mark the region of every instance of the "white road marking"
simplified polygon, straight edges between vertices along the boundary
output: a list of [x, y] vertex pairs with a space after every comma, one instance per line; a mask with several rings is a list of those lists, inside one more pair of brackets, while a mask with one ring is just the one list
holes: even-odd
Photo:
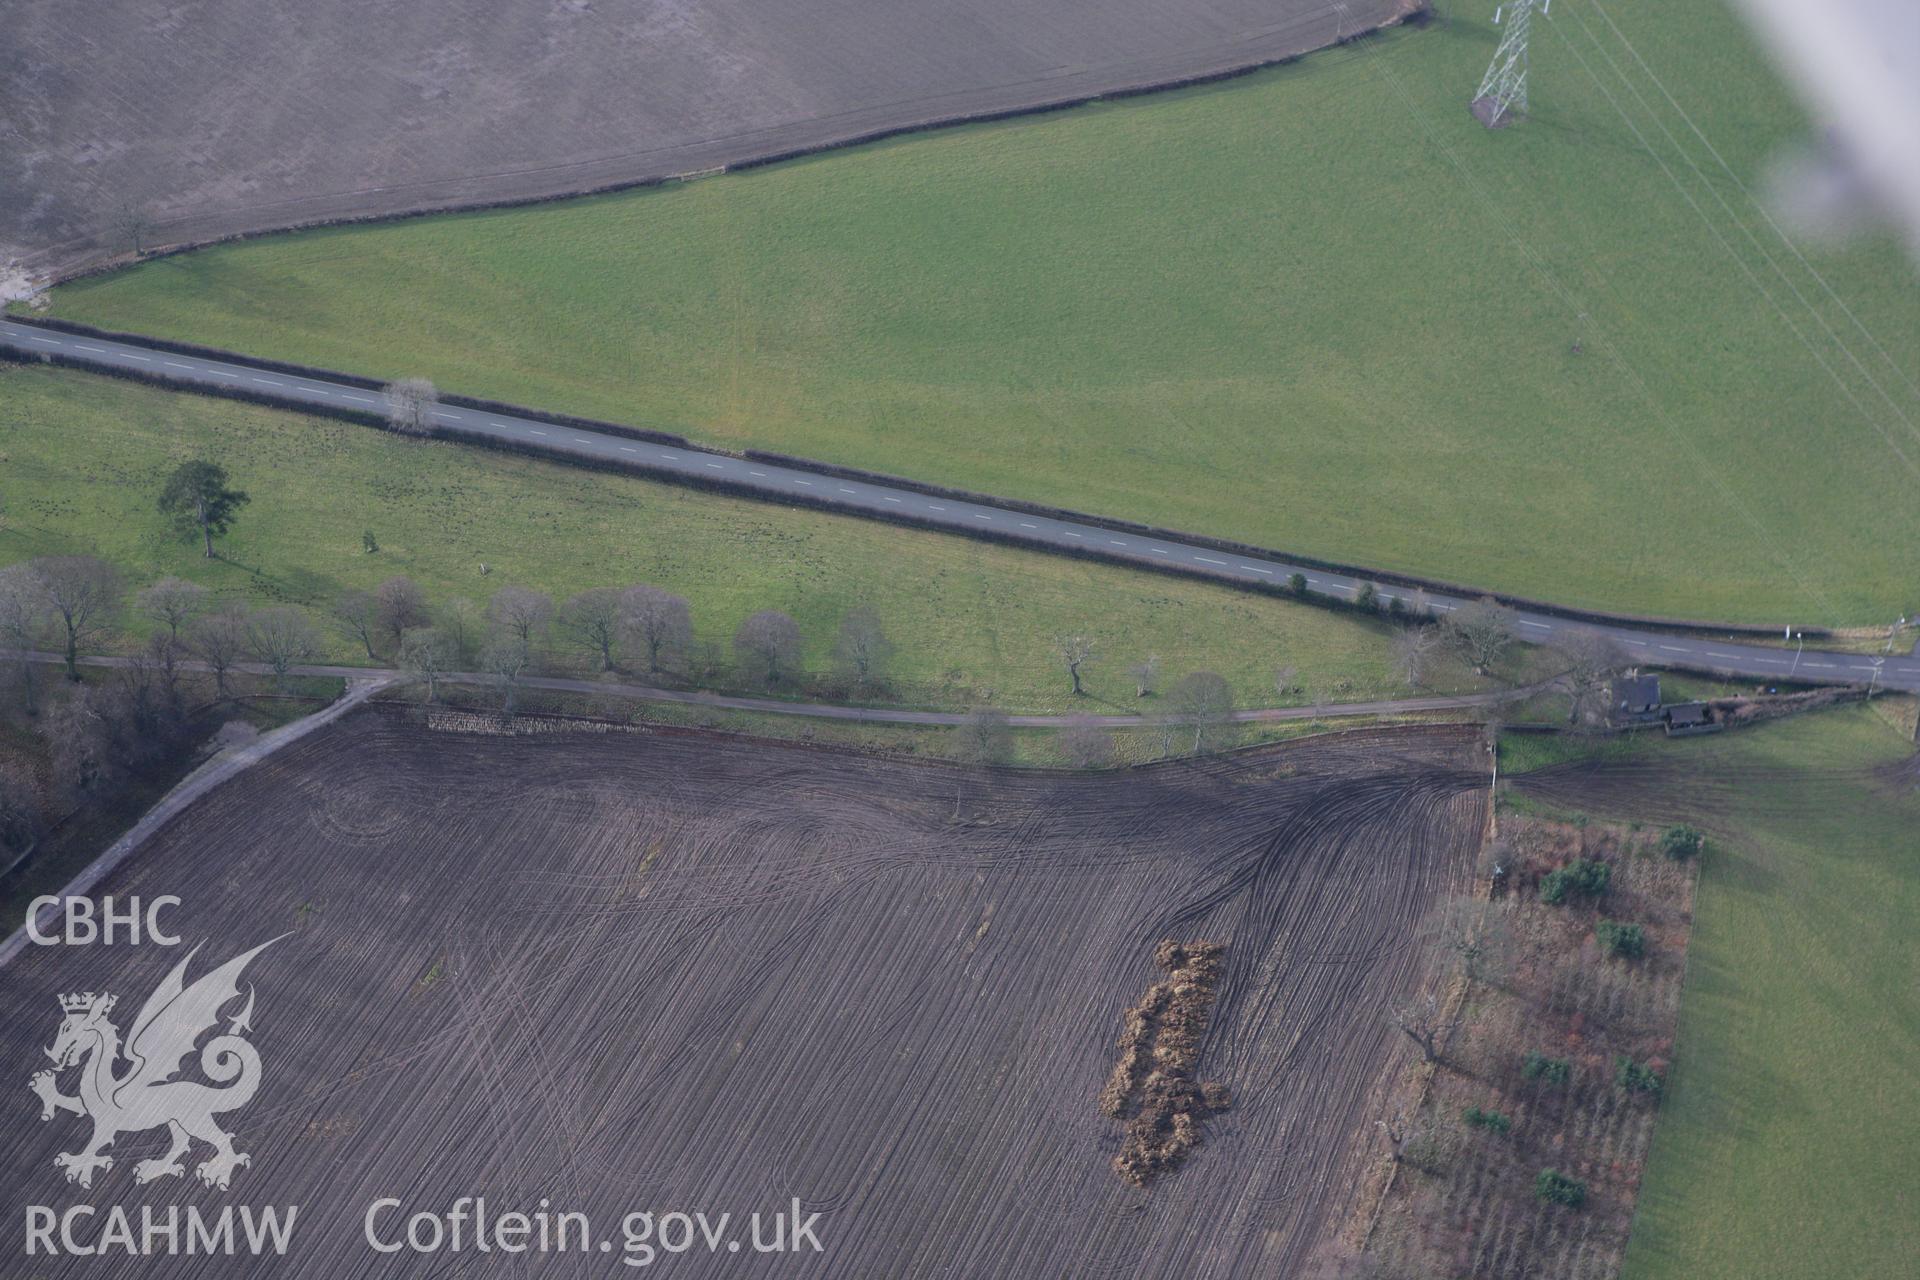
[[1811, 668], [1828, 669], [1834, 669], [1837, 664], [1807, 661], [1800, 664]]
[[899, 504], [903, 501], [896, 497], [888, 496], [883, 495], [885, 501], [892, 503]]
[[752, 476], [765, 478], [766, 473], [749, 469], [750, 470], [749, 474]]
[[939, 504], [928, 503], [928, 505], [930, 510], [937, 511], [943, 511], [947, 508]]
[[1544, 630], [1549, 630], [1553, 629], [1549, 625], [1526, 620], [1521, 620], [1520, 626]]
[[712, 462], [704, 464], [711, 469], [724, 469], [723, 464]]
[[1722, 652], [1712, 651], [1707, 651], [1707, 656], [1712, 658], [1735, 661], [1739, 660], [1737, 655]]
[[93, 353], [105, 353], [106, 349], [98, 347], [81, 344], [76, 344], [77, 349]]
[[340, 398], [365, 403], [373, 403], [372, 398], [342, 393]]
[[1127, 544], [1123, 541], [1109, 539], [1111, 545], [1120, 546], [1126, 546]]
[[[60, 341], [39, 337], [31, 337], [30, 341], [51, 345], [61, 346], [66, 344]], [[182, 365], [181, 367], [189, 367]]]
[[1157, 547], [1149, 548], [1153, 553], [1160, 554], [1164, 556], [1170, 553], [1164, 549]]
[[993, 516], [982, 513], [974, 513], [974, 518], [987, 521], [992, 521]]
[[[448, 411], [442, 410], [438, 412], [438, 416], [457, 421], [462, 419], [462, 415]], [[322, 394], [328, 394], [323, 391]]]
[[237, 380], [240, 375], [215, 369], [207, 371], [213, 376]]
[[310, 389], [315, 393], [321, 396], [331, 397], [333, 393], [327, 389], [315, 387]]
[[663, 459], [677, 461], [677, 456], [670, 453], [662, 452], [658, 455]]
[[150, 362], [150, 357], [124, 352], [121, 354], [127, 359], [142, 362]]
[[1020, 522], [1020, 527], [1031, 529], [1034, 529], [1038, 527], [1037, 525], [1027, 522]]
[[1083, 534], [1069, 530], [1062, 531], [1067, 537], [1078, 538], [1082, 538]]
[[193, 367], [187, 364], [171, 361], [163, 361], [167, 366], [182, 369], [189, 369]]
[[1631, 645], [1642, 647], [1646, 647], [1649, 642], [1645, 640], [1627, 638], [1624, 642]]
[[621, 446], [620, 451], [631, 453], [638, 453], [637, 449], [629, 446]]
[[1273, 571], [1255, 566], [1244, 564], [1237, 566], [1242, 570], [1272, 577]]
[[256, 377], [249, 379], [258, 384], [278, 387], [284, 385], [278, 381]]
[[1664, 651], [1680, 653], [1689, 652], [1683, 647], [1668, 646], [1663, 644], [1658, 647]]
[[794, 483], [799, 485], [811, 487], [812, 486], [812, 482], [802, 479], [795, 479]]
[[1227, 565], [1225, 561], [1209, 557], [1196, 554], [1193, 558], [1198, 561], [1222, 566]]
[[838, 490], [843, 493], [855, 494], [856, 490], [842, 486]]
[[540, 430], [528, 428], [527, 430], [529, 434], [537, 436], [545, 437], [548, 433]]
[[1789, 664], [1786, 660], [1757, 658], [1752, 660], [1759, 664], [1780, 666]]

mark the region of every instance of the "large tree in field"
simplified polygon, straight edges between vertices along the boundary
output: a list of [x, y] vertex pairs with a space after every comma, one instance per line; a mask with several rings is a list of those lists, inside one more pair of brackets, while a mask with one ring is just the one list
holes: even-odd
[[750, 671], [770, 688], [798, 664], [802, 650], [801, 636], [796, 622], [784, 612], [765, 610], [752, 615], [742, 622], [736, 632], [733, 643], [737, 659], [743, 669]]
[[1518, 639], [1518, 618], [1514, 611], [1487, 597], [1458, 608], [1448, 616], [1445, 626], [1448, 634], [1478, 673], [1487, 675]]
[[169, 639], [177, 641], [183, 629], [206, 609], [210, 594], [206, 588], [169, 576], [140, 591], [136, 597], [139, 611], [157, 626], [165, 628]]
[[575, 646], [597, 661], [601, 672], [612, 672], [617, 664], [617, 651], [625, 630], [622, 591], [611, 587], [589, 588], [567, 599], [558, 609], [557, 620], [562, 634]]
[[29, 565], [39, 581], [48, 610], [61, 630], [67, 678], [78, 682], [77, 659], [80, 649], [115, 629], [124, 589], [118, 572], [108, 563], [93, 556], [54, 556], [36, 558]]
[[245, 492], [229, 487], [227, 471], [216, 464], [203, 460], [194, 460], [182, 464], [174, 470], [163, 489], [158, 502], [159, 508], [184, 535], [199, 534], [206, 558], [214, 557], [213, 536], [225, 534], [238, 512], [250, 499]]
[[1167, 695], [1165, 715], [1172, 725], [1193, 731], [1191, 751], [1196, 755], [1224, 748], [1233, 741], [1238, 725], [1233, 719], [1233, 697], [1227, 681], [1215, 672], [1197, 671], [1184, 676], [1172, 686]]
[[836, 641], [835, 660], [843, 672], [849, 676], [863, 689], [883, 678], [895, 648], [885, 631], [878, 613], [871, 606], [863, 604], [850, 609], [843, 617]]
[[688, 603], [684, 598], [657, 586], [641, 584], [629, 588], [621, 595], [626, 624], [635, 638], [647, 651], [649, 672], [660, 672], [664, 660], [671, 660], [685, 652], [692, 640], [692, 628]]

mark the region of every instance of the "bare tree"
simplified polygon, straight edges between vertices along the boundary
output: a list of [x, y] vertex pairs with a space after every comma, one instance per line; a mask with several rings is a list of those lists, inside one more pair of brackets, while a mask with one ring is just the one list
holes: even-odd
[[434, 428], [439, 399], [436, 387], [429, 379], [415, 377], [402, 379], [389, 384], [385, 389], [388, 402], [388, 422], [395, 430], [403, 434], [418, 436], [430, 435]]
[[895, 646], [886, 634], [878, 612], [868, 605], [860, 604], [849, 610], [842, 618], [835, 646], [834, 655], [837, 666], [863, 689], [883, 678], [895, 651]]
[[1167, 697], [1166, 718], [1172, 724], [1192, 732], [1191, 752], [1196, 755], [1226, 748], [1237, 736], [1237, 725], [1233, 718], [1233, 700], [1231, 690], [1224, 678], [1214, 672], [1196, 671], [1181, 677], [1170, 689]]
[[485, 623], [480, 609], [473, 601], [464, 597], [454, 597], [446, 600], [435, 612], [435, 626], [448, 641], [452, 662], [463, 666], [474, 659], [480, 646], [484, 641]]
[[1517, 640], [1517, 614], [1487, 596], [1452, 611], [1444, 624], [1451, 639], [1480, 674], [1488, 674]]
[[953, 731], [954, 756], [965, 768], [955, 771], [956, 791], [953, 819], [957, 822], [961, 817], [965, 783], [970, 772], [978, 772], [984, 780], [990, 779], [990, 770], [1011, 760], [1014, 748], [1012, 729], [1005, 714], [994, 707], [982, 705], [971, 709]]
[[427, 681], [428, 703], [437, 701], [437, 684], [450, 667], [453, 653], [452, 646], [445, 634], [435, 627], [415, 627], [403, 633], [399, 646], [399, 654], [402, 668], [412, 676]]
[[1604, 721], [1609, 710], [1611, 679], [1631, 662], [1623, 646], [1607, 635], [1587, 628], [1562, 628], [1555, 637], [1551, 647], [1564, 668], [1558, 679], [1569, 694], [1568, 724], [1574, 725]]
[[380, 632], [380, 607], [372, 592], [352, 588], [337, 597], [331, 609], [332, 619], [344, 634], [362, 643], [368, 660], [376, 660], [375, 641]]
[[267, 666], [275, 678], [276, 686], [284, 691], [292, 667], [311, 658], [318, 648], [318, 637], [304, 613], [291, 607], [278, 606], [258, 610], [247, 617], [246, 630], [248, 648], [255, 658]]
[[502, 713], [511, 716], [516, 705], [519, 682], [531, 660], [531, 655], [526, 641], [511, 631], [496, 633], [483, 650], [481, 657], [484, 669], [495, 678], [502, 692]]
[[571, 597], [562, 604], [557, 614], [559, 630], [572, 644], [598, 659], [601, 671], [613, 671], [616, 666], [616, 650], [623, 637], [625, 618], [623, 594], [618, 588], [600, 587], [586, 590]]
[[0, 645], [17, 652], [20, 678], [23, 686], [26, 710], [31, 714], [35, 709], [34, 667], [31, 655], [42, 639], [47, 618], [47, 601], [40, 579], [28, 565], [17, 564], [0, 568]]
[[0, 760], [0, 850], [11, 856], [21, 855], [32, 848], [45, 832], [45, 817], [35, 780], [26, 765], [10, 760]]
[[1455, 895], [1444, 903], [1433, 926], [1437, 945], [1456, 962], [1469, 982], [1494, 985], [1505, 979], [1517, 942], [1507, 914], [1489, 902], [1466, 895]]
[[406, 631], [430, 624], [430, 614], [424, 591], [407, 576], [394, 576], [382, 582], [373, 593], [377, 608], [377, 622], [381, 632], [396, 651]]
[[189, 646], [214, 675], [217, 697], [225, 698], [229, 694], [228, 677], [248, 648], [247, 617], [243, 607], [234, 603], [218, 608], [194, 620], [189, 629]]
[[797, 625], [791, 617], [781, 611], [767, 610], [753, 614], [742, 622], [736, 631], [733, 641], [736, 659], [743, 668], [751, 671], [771, 689], [785, 673], [797, 666], [802, 650], [801, 638]]
[[143, 654], [165, 699], [171, 715], [176, 719], [180, 716], [182, 702], [180, 691], [182, 673], [181, 662], [185, 654], [185, 643], [167, 632], [156, 631], [149, 636]]
[[122, 243], [126, 245], [136, 257], [143, 256], [147, 239], [154, 227], [154, 222], [146, 207], [138, 201], [127, 199], [121, 202], [113, 216], [113, 228]]
[[70, 803], [98, 790], [108, 781], [111, 769], [111, 739], [107, 724], [99, 706], [100, 696], [92, 687], [80, 686], [70, 689], [64, 697], [53, 699], [40, 719], [39, 730], [47, 745], [53, 785], [63, 801]]
[[1461, 1016], [1457, 1007], [1451, 1006], [1435, 991], [1405, 998], [1389, 1006], [1387, 1013], [1390, 1023], [1419, 1045], [1425, 1062], [1432, 1063], [1442, 1060], [1448, 1042], [1459, 1024]]
[[182, 630], [206, 609], [210, 594], [206, 588], [169, 575], [141, 591], [136, 595], [136, 608], [157, 627], [163, 627], [170, 639], [178, 641]]
[[1091, 715], [1077, 715], [1070, 718], [1059, 737], [1060, 747], [1067, 760], [1077, 768], [1087, 769], [1102, 768], [1112, 764], [1114, 757], [1114, 744], [1112, 732]]
[[1055, 653], [1064, 666], [1072, 682], [1072, 694], [1083, 696], [1082, 669], [1096, 660], [1098, 655], [1097, 645], [1093, 639], [1083, 633], [1073, 633], [1057, 637], [1055, 643]]
[[109, 563], [91, 555], [39, 557], [30, 566], [40, 581], [44, 597], [64, 639], [64, 657], [68, 680], [78, 681], [77, 658], [80, 650], [115, 630], [124, 589], [119, 574]]
[[1136, 685], [1136, 698], [1147, 698], [1157, 693], [1160, 675], [1160, 659], [1155, 655], [1149, 655], [1144, 659], [1129, 668], [1129, 674]]
[[688, 603], [684, 598], [656, 586], [641, 584], [629, 588], [623, 593], [622, 602], [626, 624], [647, 654], [649, 672], [658, 673], [665, 663], [675, 661], [684, 656], [692, 642], [692, 626]]
[[492, 628], [516, 638], [527, 651], [529, 659], [543, 637], [555, 610], [549, 596], [520, 586], [506, 586], [497, 591], [490, 600], [487, 609], [487, 618]]
[[1430, 626], [1414, 625], [1402, 629], [1395, 633], [1391, 643], [1391, 654], [1394, 667], [1407, 685], [1414, 688], [1422, 687], [1434, 656], [1440, 645], [1440, 634]]

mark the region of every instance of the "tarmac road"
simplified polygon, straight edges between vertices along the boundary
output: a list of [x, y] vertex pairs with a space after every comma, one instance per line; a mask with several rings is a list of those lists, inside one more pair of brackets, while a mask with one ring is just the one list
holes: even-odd
[[[685, 446], [654, 444], [611, 434], [459, 406], [438, 409], [439, 424], [453, 433], [508, 442], [519, 448], [607, 462], [644, 470], [666, 480], [717, 482], [763, 498], [830, 505], [848, 514], [907, 519], [931, 527], [986, 532], [1041, 548], [1181, 571], [1246, 584], [1284, 585], [1295, 572], [1305, 575], [1308, 592], [1351, 601], [1365, 580], [1265, 557], [1233, 554], [1216, 548], [922, 493], [796, 467], [775, 465]], [[1561, 632], [1587, 630], [1609, 635], [1644, 665], [1763, 680], [1871, 686], [1920, 693], [1920, 659], [1912, 654], [1874, 656], [1816, 649], [1792, 650], [1569, 619], [1521, 610], [1517, 622], [1523, 640], [1545, 643]], [[387, 403], [380, 391], [270, 369], [0, 320], [0, 347], [158, 378], [188, 389], [220, 389], [266, 396], [290, 404], [383, 413]], [[1469, 603], [1466, 598], [1426, 592], [1426, 605], [1442, 616]], [[1401, 587], [1380, 588], [1381, 604], [1413, 596]]]

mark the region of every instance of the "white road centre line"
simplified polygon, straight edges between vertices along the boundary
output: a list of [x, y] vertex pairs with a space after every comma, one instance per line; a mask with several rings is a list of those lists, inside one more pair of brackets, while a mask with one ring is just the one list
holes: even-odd
[[638, 450], [630, 446], [621, 446], [619, 451], [631, 453], [637, 453]]
[[[65, 345], [63, 342], [41, 337], [31, 337], [29, 341], [50, 345], [60, 346]], [[179, 366], [180, 367], [189, 367], [184, 365]]]
[[[438, 412], [438, 416], [452, 420], [462, 420], [462, 415], [448, 411], [442, 410]], [[321, 394], [328, 394], [322, 390]]]
[[711, 469], [724, 469], [723, 464], [715, 462], [709, 462], [704, 465]]
[[373, 403], [372, 398], [342, 393], [340, 398], [365, 403]]
[[1738, 655], [1715, 651], [1707, 651], [1707, 656], [1711, 658], [1738, 661]]
[[171, 361], [163, 361], [169, 367], [184, 369], [189, 369], [193, 367], [188, 364]]
[[1548, 630], [1552, 629], [1549, 625], [1522, 619], [1520, 626], [1537, 629]]
[[126, 359], [142, 362], [150, 362], [150, 357], [131, 353], [122, 353]]
[[317, 395], [331, 397], [334, 393], [326, 389], [316, 387], [310, 389]]
[[1834, 669], [1837, 664], [1808, 661], [1801, 664], [1810, 668], [1827, 669]]
[[903, 501], [900, 498], [883, 495], [885, 501], [890, 503], [899, 504]]
[[987, 521], [992, 521], [993, 517], [990, 515], [983, 513], [974, 513], [974, 518]]
[[749, 474], [752, 476], [765, 478], [766, 473], [750, 469]]
[[1153, 553], [1162, 555], [1164, 556], [1169, 554], [1169, 552], [1162, 548], [1157, 547], [1149, 548]]
[[213, 376], [237, 380], [241, 375], [216, 369], [206, 371]]
[[1039, 526], [1029, 522], [1020, 522], [1020, 527], [1030, 529], [1035, 529]]
[[1687, 648], [1665, 645], [1663, 644], [1658, 646], [1661, 650], [1670, 652], [1683, 653], [1688, 652]]
[[283, 384], [275, 380], [254, 377], [249, 380], [258, 384], [279, 387], [285, 384]]
[[1080, 533], [1069, 530], [1064, 530], [1063, 532], [1065, 536], [1078, 539], [1084, 537]]
[[928, 506], [930, 510], [937, 511], [944, 511], [947, 509], [942, 505], [933, 503], [929, 503]]
[[1193, 558], [1197, 561], [1224, 566], [1228, 562], [1214, 558], [1195, 554]]
[[838, 491], [844, 493], [851, 494], [855, 494], [857, 491], [853, 489], [842, 486], [838, 486]]
[[1263, 575], [1272, 576], [1273, 572], [1272, 570], [1246, 564], [1241, 564], [1237, 566], [1242, 570]]
[[672, 461], [678, 461], [677, 455], [665, 452], [661, 452], [658, 456], [664, 459]]
[[529, 428], [527, 430], [529, 434], [544, 437], [549, 433], [535, 429]]
[[804, 486], [812, 487], [812, 482], [802, 479], [795, 478], [794, 483]]
[[78, 350], [94, 353], [105, 353], [106, 349], [94, 346], [75, 343]]
[[1646, 647], [1649, 642], [1641, 639], [1626, 638], [1625, 643], [1636, 646], [1642, 647]]
[[1776, 659], [1756, 658], [1751, 660], [1759, 664], [1780, 666], [1789, 664], [1786, 660]]

